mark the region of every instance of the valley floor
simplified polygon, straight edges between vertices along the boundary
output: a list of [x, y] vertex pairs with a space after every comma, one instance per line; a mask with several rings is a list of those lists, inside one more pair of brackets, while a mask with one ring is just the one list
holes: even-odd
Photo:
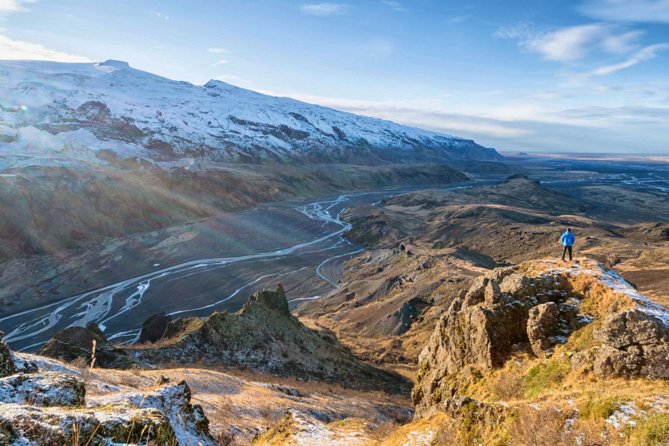
[[[200, 323], [183, 316], [207, 316], [214, 310], [237, 311], [254, 291], [282, 282], [294, 313], [319, 339], [335, 345], [338, 341], [365, 364], [396, 372], [420, 383], [427, 371], [419, 355], [435, 338], [435, 328], [452, 309], [453, 302], [465, 301], [482, 278], [512, 265], [547, 265], [563, 274], [570, 264], [553, 261], [561, 253], [558, 238], [565, 227], [572, 227], [577, 236], [577, 268], [612, 268], [664, 311], [669, 302], [669, 170], [666, 165], [536, 159], [523, 162], [524, 174], [507, 178], [475, 177], [470, 184], [427, 189], [417, 188], [323, 200], [304, 206], [275, 205], [108, 242], [96, 250], [55, 258], [36, 257], [5, 262], [2, 276], [5, 310], [0, 322], [12, 346], [32, 347], [28, 339], [51, 320], [61, 321], [52, 330], [64, 328], [81, 315], [92, 315], [81, 323], [98, 322], [118, 335], [109, 341], [132, 341], [146, 317], [166, 309], [175, 325], [188, 328]], [[592, 322], [590, 329], [579, 327], [561, 338], [550, 354], [537, 356], [523, 338], [500, 364], [469, 368], [436, 379], [432, 396], [436, 410], [414, 415], [413, 405], [406, 397], [268, 375], [212, 363], [159, 365], [160, 369], [106, 370], [42, 364], [63, 369], [85, 380], [91, 401], [102, 401], [116, 392], [150, 392], [162, 376], [170, 382], [187, 381], [211, 422], [211, 431], [225, 444], [274, 444], [440, 445], [445, 444], [574, 444], [576, 436], [565, 436], [565, 426], [576, 426], [580, 444], [660, 445], [669, 440], [669, 390], [664, 376], [598, 376], [593, 369], [573, 366], [573, 354], [601, 347], [596, 334], [605, 320], [628, 307], [600, 308], [598, 299], [608, 305], [610, 296], [591, 283], [577, 293], [586, 304], [581, 315]], [[44, 305], [88, 289], [96, 289], [115, 284], [55, 315], [51, 310], [16, 324], [7, 317], [19, 310], [30, 310], [36, 301]], [[275, 256], [252, 258], [232, 268], [230, 259], [259, 253], [274, 252]], [[197, 334], [212, 344], [226, 344], [205, 326]], [[106, 316], [123, 311], [126, 328], [108, 323]], [[165, 267], [186, 262], [198, 270], [180, 269], [173, 277]], [[469, 302], [495, 312], [499, 303]], [[153, 275], [139, 280], [127, 278], [154, 269]], [[293, 350], [307, 356], [314, 354], [300, 345]], [[493, 285], [485, 299], [499, 299]], [[174, 343], [185, 338], [186, 331], [173, 334]], [[137, 348], [161, 348], [167, 340]], [[299, 246], [302, 256], [292, 256], [291, 246]], [[40, 342], [46, 341], [54, 332], [42, 331]], [[660, 329], [656, 338], [664, 340], [667, 334]]]

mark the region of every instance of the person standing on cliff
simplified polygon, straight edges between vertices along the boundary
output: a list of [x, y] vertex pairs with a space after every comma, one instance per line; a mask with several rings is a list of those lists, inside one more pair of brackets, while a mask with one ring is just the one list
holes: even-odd
[[573, 249], [573, 245], [575, 242], [575, 237], [570, 228], [566, 228], [568, 229], [561, 235], [560, 241], [563, 246], [562, 261], [565, 261], [565, 257], [568, 251], [569, 255], [569, 261], [572, 262]]

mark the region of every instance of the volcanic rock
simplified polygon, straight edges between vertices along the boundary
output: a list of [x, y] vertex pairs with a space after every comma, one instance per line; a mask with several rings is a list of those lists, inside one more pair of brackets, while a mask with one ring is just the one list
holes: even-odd
[[290, 313], [284, 288], [280, 287], [273, 291], [264, 291], [254, 294], [239, 313], [215, 313], [206, 318], [189, 318], [177, 319], [171, 322], [158, 346], [144, 345], [129, 351], [138, 363], [157, 364], [163, 362], [174, 362], [188, 364], [199, 361], [211, 365], [220, 364], [247, 369], [257, 372], [291, 376], [306, 380], [321, 380], [355, 388], [384, 389], [396, 393], [408, 390], [408, 383], [404, 378], [364, 363], [339, 344], [330, 334], [323, 335], [306, 327]]
[[[580, 304], [585, 292], [593, 302], [608, 299], [619, 304], [609, 304], [600, 316], [590, 343], [582, 350], [569, 353], [574, 370], [590, 369], [599, 377], [610, 377], [664, 379], [669, 378], [669, 311], [638, 293], [635, 288], [614, 272], [590, 260], [578, 265], [566, 268], [550, 262], [531, 263], [524, 270], [536, 270], [531, 274], [496, 270], [477, 280], [463, 298], [456, 298], [442, 317], [419, 359], [419, 372], [412, 396], [418, 416], [422, 416], [437, 408], [442, 408], [458, 391], [449, 387], [448, 378], [456, 374], [465, 375], [475, 369], [489, 370], [502, 367], [515, 351], [530, 350], [538, 357], [546, 357], [557, 344], [564, 344], [573, 331], [593, 321], [593, 316], [580, 314]], [[586, 283], [585, 288], [580, 289], [575, 277], [581, 277], [581, 283]]]
[[132, 366], [132, 360], [123, 350], [116, 347], [109, 342], [104, 334], [94, 322], [85, 327], [70, 327], [58, 333], [41, 348], [38, 353], [41, 355], [63, 360], [68, 361], [72, 361], [78, 358], [85, 358], [89, 365], [91, 360], [93, 351], [93, 343], [95, 340], [95, 366], [106, 368], [126, 368]]
[[9, 348], [3, 339], [4, 333], [0, 332], [0, 377], [8, 376], [16, 372], [16, 368]]
[[143, 323], [138, 343], [150, 342], [156, 342], [164, 335], [171, 320], [171, 318], [164, 313], [152, 315]]
[[661, 378], [669, 379], [669, 328], [660, 318], [637, 309], [633, 309], [608, 316], [601, 328], [595, 332], [594, 337], [605, 346], [599, 350], [594, 362], [594, 372], [599, 376], [613, 376], [630, 378], [635, 377]]

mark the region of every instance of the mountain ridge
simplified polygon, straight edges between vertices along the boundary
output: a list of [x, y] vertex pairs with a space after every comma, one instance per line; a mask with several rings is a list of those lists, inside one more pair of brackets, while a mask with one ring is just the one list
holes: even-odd
[[152, 160], [164, 168], [172, 168], [197, 160], [246, 163], [289, 162], [351, 162], [363, 164], [375, 164], [405, 160], [428, 162], [442, 162], [450, 160], [499, 160], [503, 158], [494, 150], [483, 147], [470, 140], [306, 103], [290, 98], [269, 96], [212, 79], [202, 86], [166, 78], [132, 68], [126, 62], [110, 60], [101, 63], [75, 64], [33, 61], [0, 61], [0, 91], [6, 102], [0, 111], [0, 157], [30, 156], [44, 162], [60, 157], [97, 162], [103, 152], [111, 152], [123, 158], [138, 158]]

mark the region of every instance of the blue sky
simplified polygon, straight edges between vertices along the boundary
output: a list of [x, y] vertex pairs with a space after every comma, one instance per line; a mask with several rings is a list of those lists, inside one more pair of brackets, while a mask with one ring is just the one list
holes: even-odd
[[286, 96], [470, 138], [505, 151], [527, 150], [592, 152], [669, 153], [669, 0], [507, 0], [489, 1], [369, 0], [363, 1], [177, 0], [0, 0], [0, 59], [45, 59], [69, 61], [127, 60], [132, 66], [171, 78], [201, 84], [212, 78], [271, 94]]

